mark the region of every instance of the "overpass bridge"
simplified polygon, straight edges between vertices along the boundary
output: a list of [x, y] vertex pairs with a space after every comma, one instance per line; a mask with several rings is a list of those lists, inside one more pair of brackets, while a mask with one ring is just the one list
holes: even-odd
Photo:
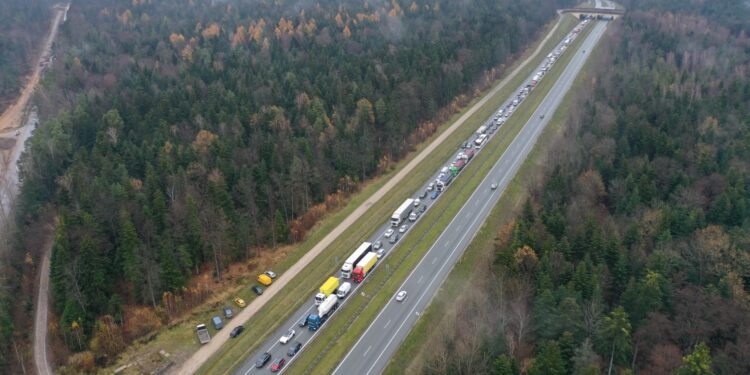
[[594, 8], [569, 8], [565, 9], [561, 9], [561, 13], [569, 13], [581, 19], [585, 18], [606, 19], [615, 19], [621, 17], [625, 13], [624, 9], [595, 8]]

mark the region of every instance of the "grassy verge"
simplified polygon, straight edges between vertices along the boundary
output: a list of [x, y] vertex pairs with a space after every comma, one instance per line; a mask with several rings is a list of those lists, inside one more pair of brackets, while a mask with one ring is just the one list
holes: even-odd
[[[482, 108], [465, 124], [455, 131], [451, 137], [433, 151], [418, 167], [384, 198], [369, 209], [367, 213], [344, 233], [323, 253], [306, 268], [304, 274], [297, 275], [274, 299], [260, 310], [246, 326], [246, 333], [236, 340], [231, 340], [202, 367], [199, 373], [226, 373], [260, 345], [265, 337], [298, 308], [326, 277], [337, 270], [340, 262], [358, 243], [362, 241], [390, 215], [395, 208], [433, 173], [477, 127], [473, 125], [487, 118], [516, 88], [541, 61], [547, 53], [540, 53]], [[374, 179], [365, 185], [362, 190], [352, 196], [346, 206], [322, 220], [309, 234], [305, 241], [290, 249], [273, 268], [278, 273], [284, 272], [376, 191], [381, 187], [482, 97], [478, 97], [462, 111], [440, 126], [437, 132], [429, 139], [421, 144], [391, 171]], [[179, 324], [172, 325], [153, 338], [133, 348], [131, 352], [155, 351], [163, 349], [171, 353], [192, 353], [199, 348], [193, 329], [196, 324], [209, 321], [211, 316], [217, 315], [219, 307], [230, 304], [232, 297], [238, 296], [249, 302], [255, 297], [247, 286], [240, 289], [226, 293], [225, 299], [196, 310]], [[543, 51], [550, 49], [566, 33], [577, 23], [572, 16], [565, 16], [558, 29], [545, 45]], [[236, 283], [246, 286], [254, 281], [254, 274]], [[138, 354], [126, 355], [118, 365], [130, 360]], [[519, 64], [528, 56], [523, 56], [515, 65]], [[516, 66], [511, 66], [508, 71], [512, 71]], [[528, 55], [535, 48], [529, 48]]]
[[[385, 268], [382, 264], [378, 267], [386, 270], [373, 273], [356, 295], [351, 296], [349, 301], [324, 328], [287, 371], [289, 374], [328, 373], [332, 371], [403, 281], [435, 241], [463, 205], [532, 114], [538, 105], [557, 80], [572, 57], [572, 53], [566, 52], [533, 92], [519, 107], [516, 112], [480, 154], [464, 170], [461, 175], [443, 195], [444, 195], [411, 230], [410, 234], [385, 260]], [[568, 50], [574, 51], [592, 28], [587, 28]], [[477, 126], [484, 121], [485, 117], [472, 118], [469, 122]], [[498, 106], [494, 106], [489, 113], [493, 112]], [[557, 38], [553, 44], [561, 39]]]
[[520, 210], [522, 202], [526, 199], [532, 183], [542, 172], [543, 166], [548, 159], [548, 150], [566, 129], [566, 122], [574, 100], [572, 93], [579, 92], [583, 87], [591, 69], [591, 64], [594, 59], [590, 58], [586, 63], [530, 153], [470, 245], [454, 268], [433, 300], [392, 358], [383, 374], [391, 375], [407, 373], [421, 373], [421, 366], [429, 352], [429, 341], [432, 327], [440, 326], [446, 310], [450, 308], [449, 302], [457, 299], [464, 288], [458, 286], [471, 285], [475, 269], [492, 254], [494, 241], [498, 228], [512, 220]]

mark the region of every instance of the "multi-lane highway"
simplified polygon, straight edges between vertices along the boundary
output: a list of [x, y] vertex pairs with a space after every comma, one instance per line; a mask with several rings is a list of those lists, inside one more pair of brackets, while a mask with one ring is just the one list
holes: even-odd
[[[295, 342], [299, 342], [303, 344], [303, 351], [306, 344], [314, 338], [314, 333], [309, 331], [306, 327], [299, 327], [298, 323], [310, 314], [315, 312], [316, 307], [314, 302], [312, 293], [309, 299], [298, 311], [294, 312], [288, 320], [283, 324], [261, 345], [259, 349], [249, 357], [245, 359], [241, 366], [234, 373], [244, 375], [262, 373], [268, 373], [270, 370], [270, 362], [259, 369], [255, 368], [255, 361], [265, 352], [270, 353], [272, 357], [272, 361], [277, 358], [285, 358], [288, 362], [293, 359], [287, 356], [288, 347]], [[417, 276], [414, 281], [415, 285], [425, 285], [429, 280], [429, 284], [434, 286], [433, 290], [426, 287], [425, 292], [429, 290], [433, 291], [444, 277], [439, 280], [432, 277], [437, 275], [438, 268], [445, 273], [450, 269], [449, 265], [453, 263], [448, 261], [449, 258], [454, 259], [443, 255], [444, 259], [439, 262], [432, 262], [432, 257], [428, 263], [433, 263], [430, 265], [437, 265], [437, 268], [431, 268], [432, 271], [425, 271], [421, 268], [426, 261], [423, 260], [409, 279], [410, 281], [417, 274], [416, 270], [422, 270], [418, 274], [430, 276]], [[455, 227], [455, 223], [464, 223], [464, 219], [460, 219], [462, 214], [467, 211], [466, 207], [471, 206], [469, 210], [474, 213], [478, 213], [482, 210], [489, 212], [491, 205], [488, 205], [487, 197], [480, 197], [475, 193], [453, 222], [449, 226], [448, 230], [455, 231], [462, 230]], [[376, 230], [374, 235], [368, 240], [369, 242], [381, 241], [385, 250], [385, 257], [387, 257], [389, 252], [393, 247], [398, 245], [398, 242], [392, 245], [384, 235], [387, 229], [391, 228], [390, 223], [384, 223], [381, 227]], [[406, 333], [413, 323], [406, 325], [407, 320], [402, 319], [396, 320], [391, 319], [388, 325], [392, 324], [399, 328], [394, 334], [400, 333], [402, 336]], [[399, 305], [399, 307], [410, 306], [414, 306], [411, 301], [424, 301], [421, 303], [426, 304], [428, 298], [421, 298], [416, 287], [410, 294], [405, 303]], [[502, 174], [497, 171], [497, 164], [493, 170], [493, 173], [497, 178], [493, 180], [501, 183], [501, 186], [493, 196], [495, 201], [499, 193], [502, 189], [512, 177], [506, 178], [502, 178]], [[279, 338], [290, 329], [296, 330], [296, 336], [291, 340], [289, 344], [283, 345], [279, 343]], [[485, 123], [488, 128], [488, 134], [490, 138], [501, 124], [492, 118], [489, 118]], [[519, 156], [514, 152], [509, 149], [498, 163], [505, 161], [504, 163], [510, 163], [506, 160], [508, 155], [515, 155], [512, 165], [520, 164], [523, 160], [523, 156]], [[426, 191], [428, 184], [436, 179], [441, 171], [437, 171], [415, 194], [414, 198]], [[425, 210], [429, 210], [434, 201], [431, 197], [431, 192], [430, 195], [421, 199], [420, 208], [424, 207]], [[514, 95], [505, 102], [501, 107], [507, 110], [511, 105], [514, 100], [523, 100], [524, 96], [522, 97]], [[381, 351], [376, 347], [379, 353], [371, 358], [382, 358], [383, 365], [377, 368], [382, 368], [391, 354], [386, 355], [385, 351]], [[468, 230], [466, 234], [456, 235], [457, 238], [462, 237], [462, 241], [457, 241], [467, 245], [472, 235]], [[543, 123], [535, 123], [533, 124], [526, 124], [521, 134], [527, 133], [529, 128], [536, 127], [540, 129], [543, 127]], [[482, 184], [479, 189], [484, 193], [489, 193], [489, 185], [492, 183], [487, 178]], [[485, 215], [472, 216], [473, 223], [472, 227], [477, 226], [483, 221]], [[341, 366], [348, 366], [347, 362], [362, 362], [362, 358], [353, 359], [350, 355]], [[519, 93], [525, 87], [531, 84], [532, 77], [530, 75], [519, 89]], [[554, 108], [548, 104], [546, 99], [539, 108], [545, 108], [551, 112]], [[345, 367], [341, 367], [339, 373], [357, 373], [359, 372], [349, 372]], [[433, 247], [425, 258], [426, 259], [435, 254]], [[453, 155], [448, 163], [456, 158], [459, 152], [465, 150], [457, 150], [455, 155]], [[393, 346], [392, 342], [399, 343], [400, 339], [396, 340], [392, 340], [385, 348]], [[537, 68], [535, 72], [541, 70], [544, 64], [548, 64], [549, 59]], [[518, 144], [523, 137], [519, 135], [513, 144]], [[468, 141], [471, 145], [477, 135], [473, 135]], [[562, 40], [555, 50], [560, 51], [563, 44]], [[389, 304], [383, 312], [393, 308], [392, 304]], [[439, 241], [440, 245], [447, 249], [450, 247]], [[414, 223], [407, 221], [410, 230]], [[507, 169], [510, 165], [503, 164], [502, 169]], [[404, 236], [408, 234], [408, 229], [407, 232], [400, 235], [402, 241]], [[452, 251], [451, 254], [458, 255], [460, 251]], [[356, 289], [350, 291], [349, 295], [356, 293]], [[368, 369], [364, 369], [367, 371], [373, 370], [375, 367]], [[321, 278], [321, 285], [326, 278]], [[353, 284], [353, 287], [358, 287], [358, 284]], [[387, 315], [382, 312], [380, 316]], [[531, 147], [533, 142], [526, 147]], [[382, 264], [382, 259], [377, 263]], [[564, 74], [560, 78], [565, 78]], [[544, 107], [546, 102], [548, 107]], [[370, 337], [366, 333], [365, 337]], [[486, 140], [484, 144], [489, 143]], [[514, 168], [513, 174], [516, 172]], [[460, 174], [457, 178], [461, 178]], [[428, 296], [432, 296], [431, 292]], [[414, 313], [410, 311], [409, 314]], [[455, 234], [456, 232], [450, 232]]]
[[[586, 60], [588, 53], [596, 44], [605, 30], [606, 22], [595, 22], [592, 31], [583, 42], [564, 71], [526, 124], [435, 243], [399, 289], [407, 291], [408, 298], [401, 303], [391, 299], [335, 370], [334, 374], [355, 374], [364, 375], [381, 373], [391, 357], [429, 303], [455, 263], [483, 223], [504, 190], [513, 178], [566, 93]], [[499, 186], [493, 191], [490, 186], [495, 181]]]

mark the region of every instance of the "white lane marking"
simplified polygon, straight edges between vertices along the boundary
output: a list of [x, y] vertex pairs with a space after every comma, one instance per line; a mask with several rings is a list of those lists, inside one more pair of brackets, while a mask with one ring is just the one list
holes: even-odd
[[418, 284], [422, 284], [421, 283], [424, 277], [424, 275], [422, 275], [417, 282]]
[[433, 259], [432, 264], [434, 265], [436, 263], [437, 259], [437, 257]]
[[389, 324], [393, 321], [391, 320], [389, 320], [384, 326], [384, 328], [387, 328]]
[[371, 344], [363, 354], [363, 357], [366, 357], [368, 352], [369, 352], [372, 347], [372, 346]]

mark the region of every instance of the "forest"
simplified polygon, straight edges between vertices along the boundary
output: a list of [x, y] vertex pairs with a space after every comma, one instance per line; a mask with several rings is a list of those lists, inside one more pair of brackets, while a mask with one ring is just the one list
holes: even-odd
[[431, 348], [420, 372], [427, 374], [668, 374], [750, 374], [750, 253], [750, 135], [750, 7], [742, 1], [690, 1], [625, 1], [629, 11], [621, 20], [611, 23], [605, 40], [597, 49], [592, 72], [567, 122], [570, 131], [551, 149], [544, 181], [531, 189], [529, 199], [513, 222], [498, 229], [490, 268], [479, 275], [474, 285], [481, 290], [463, 295], [462, 308], [449, 314], [447, 320], [461, 322], [446, 333], [433, 334], [424, 346]]
[[[67, 22], [61, 26], [55, 67], [47, 73], [41, 106], [44, 121], [33, 137], [21, 166], [23, 185], [18, 204], [23, 238], [32, 237], [33, 224], [53, 208], [57, 221], [51, 268], [52, 299], [61, 339], [71, 351], [93, 350], [98, 364], [106, 363], [124, 344], [148, 331], [124, 329], [136, 310], [149, 306], [165, 324], [164, 296], [186, 293], [192, 276], [207, 272], [219, 279], [231, 262], [246, 261], [280, 245], [298, 242], [325, 212], [340, 205], [364, 181], [384, 171], [435, 131], [440, 114], [457, 109], [499, 76], [543, 26], [556, 18], [555, 9], [572, 4], [570, 0], [497, 1], [493, 0], [337, 1], [151, 1], [79, 0], [70, 9]], [[116, 347], [103, 347], [98, 336], [115, 332], [122, 338]], [[15, 268], [24, 268], [23, 248], [16, 252]]]
[[30, 72], [39, 51], [40, 42], [49, 29], [52, 14], [51, 8], [53, 0], [27, 0], [21, 1], [12, 0], [0, 2], [0, 111], [4, 110], [7, 105], [13, 100], [20, 89], [24, 78]]

